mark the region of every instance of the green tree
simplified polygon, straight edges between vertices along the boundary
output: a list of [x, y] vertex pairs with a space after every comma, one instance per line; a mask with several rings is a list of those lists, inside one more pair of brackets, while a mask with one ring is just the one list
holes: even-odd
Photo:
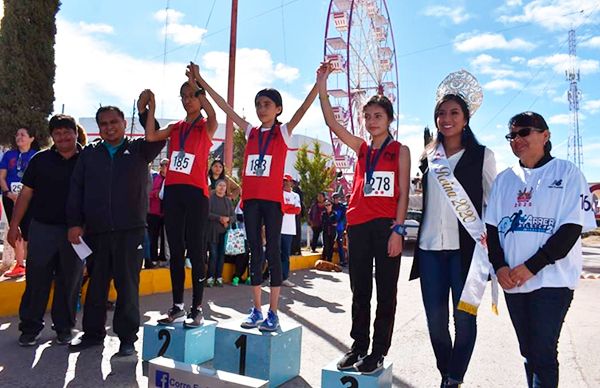
[[[235, 126], [234, 130], [233, 141], [233, 170], [230, 175], [239, 183], [241, 179], [242, 172], [244, 160], [244, 154], [247, 141], [245, 135], [244, 131]], [[237, 174], [233, 173], [237, 171]]]
[[47, 143], [48, 137], [47, 129], [48, 117], [53, 112], [54, 92], [53, 88], [55, 73], [54, 49], [56, 30], [55, 18], [60, 6], [59, 0], [4, 0], [4, 15], [0, 29], [0, 143], [9, 144], [13, 139], [15, 130], [21, 127], [33, 128], [40, 143]]
[[300, 186], [304, 194], [304, 205], [307, 210], [315, 199], [318, 193], [328, 190], [335, 177], [335, 168], [332, 164], [330, 158], [322, 154], [320, 148], [320, 142], [314, 141], [312, 147], [313, 154], [312, 159], [309, 155], [309, 146], [305, 144], [300, 147], [297, 153], [297, 158], [294, 166], [300, 177]]

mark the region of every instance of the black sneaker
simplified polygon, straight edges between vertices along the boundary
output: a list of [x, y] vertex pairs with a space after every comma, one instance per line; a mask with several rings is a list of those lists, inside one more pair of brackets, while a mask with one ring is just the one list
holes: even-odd
[[133, 355], [136, 351], [133, 343], [125, 342], [121, 342], [119, 348], [119, 352], [118, 350], [117, 356], [122, 357]]
[[74, 352], [84, 350], [91, 347], [99, 346], [103, 345], [104, 341], [103, 339], [93, 338], [86, 337], [84, 334], [71, 340], [69, 344], [69, 350]]
[[357, 371], [363, 374], [369, 375], [374, 374], [383, 369], [383, 365], [384, 357], [379, 355], [374, 354], [370, 354], [361, 360], [355, 363], [354, 366]]
[[185, 320], [186, 316], [186, 310], [182, 309], [175, 305], [173, 305], [171, 309], [170, 308], [167, 314], [167, 317], [160, 319], [156, 322], [161, 325], [168, 325], [177, 322], [182, 322]]
[[18, 342], [20, 346], [26, 347], [31, 346], [35, 346], [40, 335], [39, 333], [37, 334], [27, 334], [23, 333], [19, 338]]
[[202, 326], [204, 322], [203, 316], [201, 307], [196, 309], [192, 309], [185, 320], [184, 321], [183, 326], [186, 328], [196, 328]]
[[345, 370], [354, 369], [354, 364], [358, 362], [364, 358], [366, 354], [362, 354], [354, 350], [349, 350], [340, 360], [337, 364], [337, 370]]
[[71, 330], [67, 330], [69, 331], [65, 331], [57, 332], [56, 342], [61, 345], [64, 345], [70, 343], [73, 338], [73, 335]]

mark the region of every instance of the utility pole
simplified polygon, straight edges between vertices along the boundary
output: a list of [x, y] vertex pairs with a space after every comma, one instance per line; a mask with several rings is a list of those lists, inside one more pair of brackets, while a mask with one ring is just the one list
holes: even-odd
[[577, 67], [576, 42], [575, 29], [569, 30], [569, 69], [565, 71], [566, 79], [570, 85], [568, 93], [568, 97], [570, 114], [570, 129], [568, 143], [567, 159], [573, 162], [577, 167], [581, 169], [583, 165], [582, 144], [582, 139], [579, 130], [579, 120], [578, 116], [579, 108], [579, 101], [581, 97], [581, 93], [578, 87], [578, 83], [580, 80], [580, 73]]
[[[230, 106], [234, 106], [235, 69], [236, 59], [237, 26], [238, 0], [232, 0], [232, 2], [230, 36], [229, 59], [228, 82], [227, 102]], [[224, 151], [224, 163], [226, 171], [231, 174], [233, 166], [233, 120], [227, 115], [226, 122], [225, 144]]]

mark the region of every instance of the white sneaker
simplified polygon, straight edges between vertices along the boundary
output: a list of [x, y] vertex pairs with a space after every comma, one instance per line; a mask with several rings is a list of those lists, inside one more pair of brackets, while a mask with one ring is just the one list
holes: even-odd
[[296, 285], [292, 282], [287, 279], [282, 281], [282, 286], [291, 287], [295, 287]]

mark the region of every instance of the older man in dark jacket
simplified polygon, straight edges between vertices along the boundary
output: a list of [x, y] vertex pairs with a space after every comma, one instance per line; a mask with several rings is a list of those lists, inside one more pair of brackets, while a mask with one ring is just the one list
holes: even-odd
[[69, 227], [69, 240], [76, 245], [83, 238], [93, 252], [87, 261], [90, 278], [83, 316], [83, 335], [71, 342], [71, 347], [77, 350], [102, 344], [105, 336], [106, 308], [110, 279], [114, 279], [117, 298], [112, 328], [120, 340], [119, 354], [124, 356], [133, 354], [140, 320], [139, 311], [139, 277], [143, 256], [142, 244], [146, 225], [148, 165], [159, 153], [166, 142], [148, 142], [144, 139], [131, 140], [125, 137], [126, 122], [122, 111], [118, 107], [106, 106], [97, 110], [96, 119], [102, 140], [85, 148], [81, 154], [74, 170], [67, 206], [67, 220]]

